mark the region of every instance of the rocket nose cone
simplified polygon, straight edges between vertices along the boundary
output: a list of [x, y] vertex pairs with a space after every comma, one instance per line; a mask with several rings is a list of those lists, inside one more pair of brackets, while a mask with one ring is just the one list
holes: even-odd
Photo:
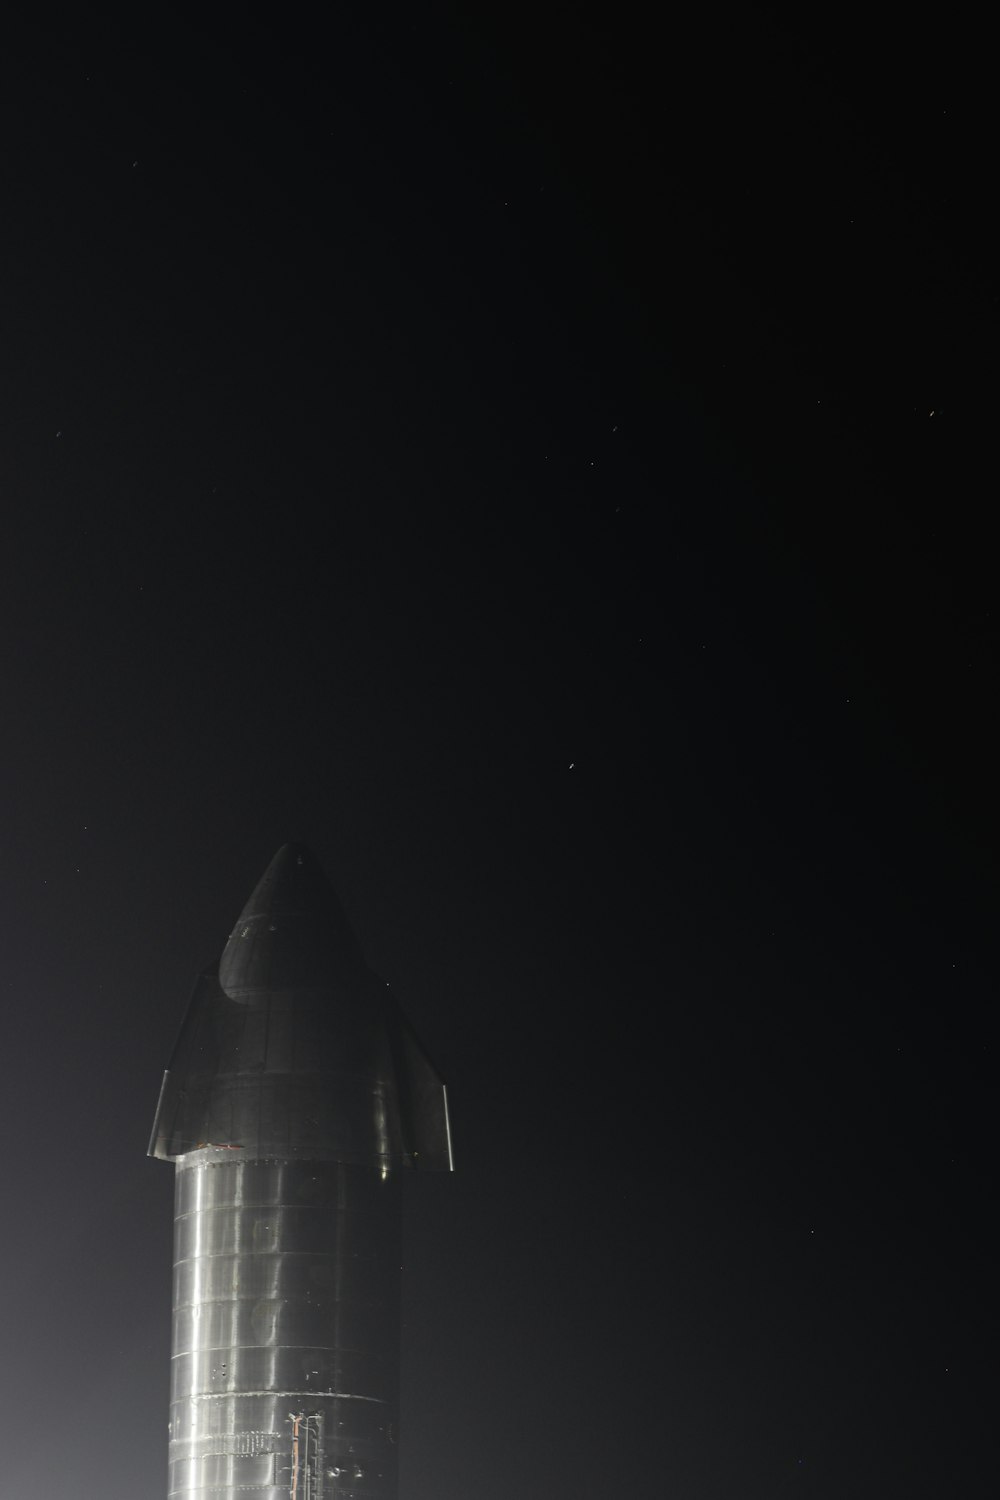
[[332, 893], [320, 864], [310, 849], [304, 844], [288, 842], [278, 850], [254, 890], [242, 913], [241, 918], [293, 911], [304, 912], [309, 911], [322, 912], [328, 906]]
[[356, 971], [363, 961], [355, 935], [316, 857], [304, 844], [288, 843], [277, 852], [245, 905], [225, 947], [219, 966], [220, 985], [231, 998], [249, 1001], [255, 996], [277, 989], [326, 987]]

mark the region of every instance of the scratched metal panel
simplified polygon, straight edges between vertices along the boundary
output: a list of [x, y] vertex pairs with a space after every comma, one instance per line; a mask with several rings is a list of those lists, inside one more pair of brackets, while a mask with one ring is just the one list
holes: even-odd
[[[241, 1485], [237, 1488], [227, 1483], [219, 1486], [202, 1486], [199, 1482], [195, 1487], [189, 1476], [171, 1469], [168, 1492], [169, 1500], [181, 1500], [188, 1496], [202, 1500], [289, 1500], [290, 1490], [288, 1484], [256, 1486]], [[334, 1491], [338, 1500], [347, 1500], [352, 1491]], [[360, 1492], [353, 1492], [360, 1499]]]
[[[356, 1261], [368, 1264], [362, 1256], [349, 1256], [345, 1262], [332, 1252], [304, 1252], [294, 1259], [288, 1255], [222, 1255], [187, 1258], [176, 1265], [174, 1276], [174, 1308], [178, 1311], [193, 1305], [222, 1301], [274, 1299], [292, 1300], [299, 1296], [318, 1306], [336, 1294]], [[395, 1257], [382, 1256], [391, 1265]]]
[[206, 1454], [200, 1461], [200, 1480], [203, 1487], [235, 1487], [241, 1489], [272, 1485], [276, 1477], [276, 1455], [249, 1457], [220, 1454]]
[[373, 1398], [378, 1395], [395, 1400], [395, 1372], [398, 1362], [398, 1353], [379, 1355], [365, 1350], [278, 1346], [242, 1348], [230, 1346], [211, 1350], [197, 1350], [179, 1354], [172, 1361], [172, 1398], [179, 1401], [189, 1396], [250, 1390], [284, 1389], [307, 1393], [346, 1391]]
[[[303, 1392], [257, 1393], [205, 1396], [176, 1404], [171, 1429], [175, 1456], [244, 1451], [288, 1452], [289, 1413]], [[395, 1435], [393, 1410], [385, 1403], [344, 1394], [337, 1396], [310, 1395], [309, 1409], [323, 1412], [326, 1433], [347, 1433], [358, 1452], [371, 1457], [391, 1446]]]
[[191, 1352], [221, 1350], [229, 1347], [274, 1346], [364, 1349], [397, 1357], [398, 1306], [393, 1298], [370, 1296], [364, 1287], [346, 1281], [340, 1288], [340, 1296], [320, 1302], [302, 1297], [297, 1300], [266, 1298], [200, 1303], [174, 1311], [173, 1346], [175, 1356]]
[[345, 1216], [331, 1205], [293, 1205], [276, 1203], [267, 1207], [206, 1209], [178, 1220], [175, 1225], [175, 1264], [190, 1258], [226, 1255], [335, 1251], [342, 1242], [350, 1240], [351, 1252], [356, 1258], [376, 1261], [395, 1256], [394, 1245], [387, 1244], [381, 1221], [372, 1222], [366, 1215]]
[[[350, 1195], [345, 1194], [340, 1179], [310, 1162], [244, 1159], [236, 1154], [206, 1151], [186, 1158], [178, 1167], [175, 1208], [178, 1217], [210, 1204], [213, 1208], [270, 1205], [277, 1203], [328, 1203], [346, 1212], [362, 1212], [362, 1206], [357, 1189]], [[374, 1179], [370, 1192], [364, 1195], [364, 1213], [375, 1213], [380, 1195], [378, 1180]]]
[[[294, 1492], [295, 1468], [289, 1398], [275, 1396], [268, 1399], [276, 1428], [274, 1453], [263, 1458], [255, 1477], [268, 1473], [264, 1465], [272, 1463], [272, 1484], [252, 1485], [249, 1477], [236, 1479], [238, 1469], [221, 1449], [234, 1438], [230, 1433], [182, 1439], [172, 1445], [169, 1479], [170, 1500], [244, 1500], [247, 1494], [266, 1500], [278, 1495], [287, 1500]], [[377, 1429], [370, 1424], [365, 1436], [359, 1434], [359, 1416], [379, 1409], [372, 1407], [356, 1408], [354, 1418], [344, 1414], [349, 1403], [317, 1400], [299, 1408], [302, 1413], [321, 1417], [324, 1439], [316, 1470], [322, 1486], [311, 1500], [395, 1500], [397, 1480], [396, 1447], [384, 1420]], [[261, 1414], [262, 1400], [258, 1397], [254, 1408]], [[240, 1464], [245, 1476], [255, 1472]], [[302, 1500], [303, 1488], [300, 1482], [297, 1495]]]

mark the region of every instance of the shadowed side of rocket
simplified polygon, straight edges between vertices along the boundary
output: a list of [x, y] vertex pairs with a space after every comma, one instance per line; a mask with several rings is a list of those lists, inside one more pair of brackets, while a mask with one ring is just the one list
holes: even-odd
[[400, 1229], [399, 1168], [452, 1170], [446, 1089], [385, 986], [368, 970], [350, 926], [313, 855], [301, 845], [287, 844], [275, 856], [236, 923], [219, 963], [200, 975], [161, 1091], [149, 1154], [176, 1163], [175, 1234], [169, 1500], [396, 1500], [399, 1365]]

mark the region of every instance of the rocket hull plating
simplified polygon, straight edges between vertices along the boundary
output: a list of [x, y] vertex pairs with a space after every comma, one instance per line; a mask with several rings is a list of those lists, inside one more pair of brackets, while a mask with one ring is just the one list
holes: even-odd
[[275, 858], [236, 925], [219, 966], [201, 975], [163, 1086], [149, 1151], [176, 1164], [169, 1497], [183, 1500], [395, 1500], [399, 1394], [400, 1166], [451, 1167], [445, 1090], [390, 997], [364, 966], [349, 929], [313, 858], [299, 846], [286, 846]]
[[209, 1149], [192, 1153], [179, 1163], [176, 1177], [173, 1339], [169, 1500], [247, 1500], [297, 1496], [301, 1500], [394, 1500], [398, 1403], [400, 1251], [399, 1181], [356, 1166], [334, 1162], [235, 1162], [232, 1153]]

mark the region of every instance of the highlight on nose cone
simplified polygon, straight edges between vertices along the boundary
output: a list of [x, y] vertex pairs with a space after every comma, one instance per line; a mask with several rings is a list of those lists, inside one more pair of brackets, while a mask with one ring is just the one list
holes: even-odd
[[382, 1170], [404, 1166], [450, 1171], [452, 1161], [446, 1089], [385, 985], [367, 967], [351, 926], [317, 859], [304, 845], [291, 843], [279, 849], [242, 910], [218, 962], [199, 975], [161, 1091], [149, 1154], [173, 1161], [208, 1144], [244, 1151], [248, 1156], [329, 1159], [375, 1166]]
[[347, 918], [314, 855], [304, 845], [289, 843], [279, 849], [244, 907], [227, 942], [219, 964], [219, 983], [230, 998], [248, 1003], [270, 991], [302, 987], [319, 987], [356, 976], [364, 967], [361, 951]]

